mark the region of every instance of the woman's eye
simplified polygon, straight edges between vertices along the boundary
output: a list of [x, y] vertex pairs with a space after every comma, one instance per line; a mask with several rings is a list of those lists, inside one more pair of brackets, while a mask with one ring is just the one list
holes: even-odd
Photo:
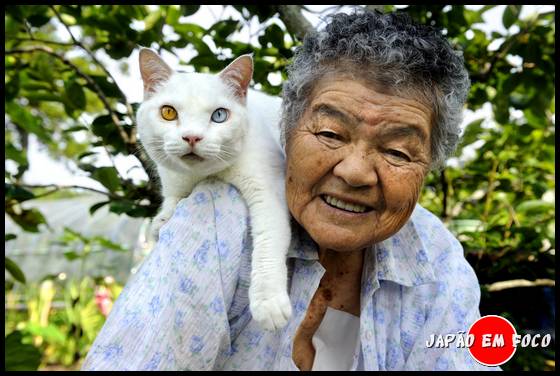
[[225, 122], [228, 118], [228, 112], [226, 109], [222, 108], [218, 108], [213, 112], [211, 116], [211, 120], [216, 123], [221, 123]]
[[340, 140], [341, 140], [341, 137], [337, 134], [333, 132], [329, 131], [320, 131], [322, 132], [318, 132], [317, 135], [320, 136], [331, 139]]
[[176, 119], [177, 117], [177, 112], [173, 107], [168, 105], [165, 105], [161, 107], [161, 114], [162, 118], [168, 121], [171, 121]]
[[389, 149], [388, 151], [387, 149], [387, 153], [392, 156], [409, 162], [412, 160], [404, 153], [394, 149]]

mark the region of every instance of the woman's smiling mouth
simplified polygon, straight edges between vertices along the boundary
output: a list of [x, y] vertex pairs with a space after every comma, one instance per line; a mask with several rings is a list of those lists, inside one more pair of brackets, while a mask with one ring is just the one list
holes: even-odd
[[373, 209], [370, 207], [358, 204], [355, 204], [341, 200], [327, 194], [324, 194], [320, 196], [322, 200], [332, 207], [349, 212], [356, 213], [363, 213], [371, 211]]

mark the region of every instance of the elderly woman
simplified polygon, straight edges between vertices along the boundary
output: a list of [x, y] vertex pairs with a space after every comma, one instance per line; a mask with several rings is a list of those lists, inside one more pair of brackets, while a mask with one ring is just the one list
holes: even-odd
[[[293, 237], [288, 254], [289, 292], [294, 313], [285, 327], [275, 332], [263, 331], [251, 317], [247, 298], [251, 260], [247, 205], [233, 187], [212, 179], [201, 183], [189, 197], [180, 202], [166, 232], [136, 275], [131, 278], [92, 348], [82, 369], [181, 370], [451, 370], [489, 369], [475, 362], [466, 348], [437, 348], [426, 345], [431, 336], [466, 332], [479, 315], [480, 290], [475, 274], [464, 257], [461, 245], [435, 216], [416, 204], [426, 174], [449, 157], [458, 142], [461, 114], [470, 83], [461, 57], [438, 32], [429, 27], [414, 24], [403, 14], [383, 14], [361, 11], [351, 15], [335, 14], [323, 32], [310, 33], [297, 50], [284, 87], [282, 128], [286, 155], [286, 200], [293, 219]], [[183, 258], [168, 250], [185, 248]], [[193, 255], [205, 262], [191, 262]]]

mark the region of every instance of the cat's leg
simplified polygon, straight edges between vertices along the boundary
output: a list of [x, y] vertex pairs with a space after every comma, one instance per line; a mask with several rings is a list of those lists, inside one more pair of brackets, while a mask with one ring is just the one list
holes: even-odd
[[156, 241], [159, 237], [159, 231], [164, 224], [170, 219], [174, 212], [177, 203], [183, 198], [187, 197], [194, 187], [196, 180], [190, 177], [179, 174], [159, 166], [158, 167], [158, 173], [160, 177], [161, 185], [161, 192], [163, 200], [161, 208], [159, 212], [152, 221], [151, 232]]
[[225, 179], [235, 185], [241, 192], [249, 207], [251, 230], [253, 241], [252, 268], [249, 292], [250, 309], [253, 317], [265, 330], [277, 330], [286, 324], [291, 315], [292, 310], [287, 288], [287, 272], [286, 257], [291, 238], [291, 230], [288, 209], [275, 192], [275, 187], [270, 187], [270, 179], [244, 176], [240, 174], [230, 173]]
[[168, 197], [163, 197], [163, 202], [161, 208], [159, 212], [154, 218], [152, 222], [151, 229], [151, 233], [156, 241], [159, 237], [159, 232], [162, 226], [170, 219], [174, 212], [175, 208], [177, 204], [183, 197]]

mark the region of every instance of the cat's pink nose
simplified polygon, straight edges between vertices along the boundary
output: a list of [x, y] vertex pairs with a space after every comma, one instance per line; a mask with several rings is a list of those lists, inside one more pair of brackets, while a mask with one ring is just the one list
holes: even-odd
[[183, 136], [182, 139], [187, 142], [192, 146], [190, 147], [194, 147], [194, 145], [198, 142], [202, 140], [202, 137], [196, 136]]

